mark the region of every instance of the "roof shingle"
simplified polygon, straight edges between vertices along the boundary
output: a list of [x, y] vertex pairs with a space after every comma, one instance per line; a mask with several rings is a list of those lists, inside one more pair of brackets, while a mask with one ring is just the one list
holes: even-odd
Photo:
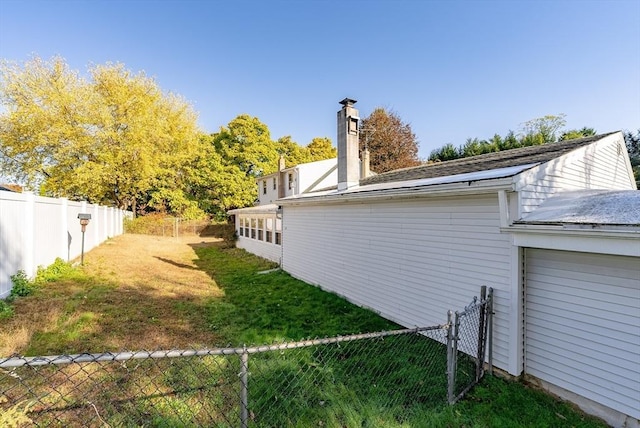
[[360, 186], [374, 184], [430, 178], [441, 177], [522, 165], [534, 163], [541, 163], [546, 162], [615, 133], [611, 132], [594, 136], [536, 146], [532, 146], [496, 152], [475, 156], [396, 170], [376, 175], [360, 180]]

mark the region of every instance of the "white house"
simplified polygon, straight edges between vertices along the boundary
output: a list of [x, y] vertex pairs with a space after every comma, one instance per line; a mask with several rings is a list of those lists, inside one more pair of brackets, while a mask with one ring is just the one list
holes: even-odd
[[279, 162], [279, 170], [274, 173], [257, 178], [258, 205], [252, 207], [230, 210], [229, 214], [234, 215], [238, 239], [237, 246], [267, 259], [280, 263], [281, 259], [282, 229], [281, 213], [278, 205], [274, 203], [278, 199], [312, 192], [325, 189], [336, 188], [337, 184], [337, 158], [330, 159], [301, 164], [289, 168], [285, 168], [283, 156]]
[[358, 180], [358, 113], [352, 100], [346, 100], [338, 114], [338, 188], [285, 197], [276, 201], [282, 222], [281, 266], [291, 275], [341, 295], [407, 327], [439, 324], [450, 308], [463, 308], [484, 284], [495, 289], [493, 364], [511, 375], [526, 374], [555, 393], [568, 398], [617, 426], [634, 426], [640, 418], [640, 202], [623, 136], [620, 132], [538, 146], [517, 149], [394, 171]]

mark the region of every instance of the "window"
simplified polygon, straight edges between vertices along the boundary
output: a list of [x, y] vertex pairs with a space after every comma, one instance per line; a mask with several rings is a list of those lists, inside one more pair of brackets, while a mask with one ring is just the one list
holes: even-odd
[[265, 180], [262, 181], [263, 187], [262, 185], [263, 194], [264, 196], [267, 192], [267, 181]]
[[261, 217], [261, 219], [258, 219], [258, 224], [257, 222], [258, 231], [257, 229], [258, 235], [257, 239], [261, 241], [263, 240], [263, 235], [264, 221]]
[[294, 174], [290, 173], [288, 175], [288, 188], [290, 191], [293, 187], [293, 175]]
[[275, 235], [275, 244], [277, 245], [281, 245], [282, 239], [281, 235], [282, 225], [282, 220], [280, 219], [276, 219], [275, 230], [276, 230]]
[[251, 237], [252, 239], [256, 239], [256, 220], [257, 219], [253, 218], [251, 220]]
[[273, 183], [273, 190], [276, 190], [277, 188], [277, 181], [275, 177], [272, 179]]
[[265, 221], [265, 238], [266, 242], [272, 243], [273, 241], [273, 219], [268, 217]]

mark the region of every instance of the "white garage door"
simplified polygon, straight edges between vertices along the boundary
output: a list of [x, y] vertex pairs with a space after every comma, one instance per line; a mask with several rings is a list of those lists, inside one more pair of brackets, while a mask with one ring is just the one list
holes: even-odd
[[636, 418], [640, 418], [640, 258], [549, 250], [525, 249], [525, 372], [538, 378]]

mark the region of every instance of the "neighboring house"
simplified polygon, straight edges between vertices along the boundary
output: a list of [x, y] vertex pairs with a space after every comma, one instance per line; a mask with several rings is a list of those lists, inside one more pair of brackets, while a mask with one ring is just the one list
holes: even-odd
[[[281, 267], [291, 275], [341, 295], [407, 327], [439, 324], [449, 308], [463, 308], [484, 284], [495, 289], [493, 344], [493, 364], [511, 375], [529, 374], [555, 393], [572, 400], [616, 426], [635, 426], [640, 418], [640, 202], [623, 136], [620, 132], [538, 146], [534, 146], [394, 171], [358, 180], [358, 113], [352, 100], [345, 100], [338, 114], [338, 188], [297, 194], [275, 201], [282, 234]], [[239, 222], [240, 247], [254, 225]]]

